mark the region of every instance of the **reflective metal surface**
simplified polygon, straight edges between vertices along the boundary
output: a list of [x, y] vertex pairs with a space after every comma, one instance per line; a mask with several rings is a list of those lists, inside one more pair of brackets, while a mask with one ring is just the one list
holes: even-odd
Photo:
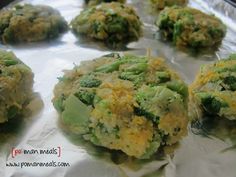
[[[28, 117], [22, 123], [8, 133], [0, 133], [1, 138], [0, 157], [0, 177], [8, 177], [12, 176], [17, 177], [87, 177], [150, 177], [154, 176], [169, 177], [236, 177], [236, 154], [234, 148], [232, 148], [233, 142], [229, 139], [220, 139], [212, 137], [199, 135], [190, 131], [188, 136], [181, 141], [180, 146], [176, 151], [174, 157], [157, 158], [150, 161], [137, 161], [133, 159], [128, 159], [101, 148], [97, 148], [75, 136], [62, 131], [58, 122], [58, 115], [52, 105], [51, 100], [53, 96], [53, 89], [58, 77], [62, 75], [62, 70], [73, 68], [74, 64], [78, 64], [83, 60], [89, 60], [111, 52], [111, 50], [99, 43], [84, 39], [78, 39], [69, 31], [58, 39], [48, 42], [43, 42], [31, 44], [25, 44], [13, 46], [8, 45], [6, 46], [0, 45], [1, 48], [11, 50], [26, 64], [31, 67], [35, 75], [34, 91], [38, 93], [30, 106], [31, 110]], [[187, 83], [191, 83], [202, 64], [209, 63], [227, 56], [231, 53], [236, 52], [236, 11], [232, 6], [221, 0], [190, 0], [189, 6], [195, 7], [208, 13], [213, 13], [222, 19], [228, 28], [227, 34], [218, 50], [209, 49], [200, 52], [178, 49], [170, 43], [161, 41], [156, 33], [158, 29], [153, 25], [155, 21], [156, 15], [152, 10], [146, 1], [138, 0], [131, 0], [127, 2], [134, 6], [144, 23], [144, 36], [137, 42], [129, 44], [124, 52], [130, 52], [138, 54], [145, 55], [147, 47], [151, 49], [152, 55], [164, 57], [171, 66], [180, 73], [180, 74]], [[49, 5], [59, 10], [69, 23], [83, 8], [83, 0], [24, 0], [19, 2]]]

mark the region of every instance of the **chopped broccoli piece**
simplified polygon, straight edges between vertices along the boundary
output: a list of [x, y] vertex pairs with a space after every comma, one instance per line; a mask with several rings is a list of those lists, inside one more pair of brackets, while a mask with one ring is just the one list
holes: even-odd
[[208, 93], [202, 92], [201, 93], [197, 93], [197, 96], [201, 99], [201, 103], [204, 109], [208, 114], [212, 115], [216, 115], [221, 111], [219, 110], [223, 107], [227, 107], [228, 106], [227, 103], [223, 102], [223, 100], [221, 100], [221, 99], [214, 96]]
[[187, 85], [183, 82], [181, 81], [177, 81], [177, 80], [175, 81], [171, 81], [167, 83], [167, 88], [171, 89], [171, 90], [175, 91], [181, 95], [184, 97], [182, 98], [187, 98], [188, 96], [188, 89]]
[[57, 99], [53, 101], [53, 104], [57, 111], [61, 113], [62, 111], [63, 113], [64, 108], [63, 103], [65, 99], [65, 97], [62, 93], [62, 95], [57, 98]]
[[70, 95], [65, 101], [64, 103], [65, 107], [64, 111], [62, 113], [62, 119], [64, 123], [68, 125], [76, 128], [81, 130], [80, 133], [84, 133], [87, 131], [87, 127], [90, 116], [91, 108], [90, 108], [79, 100], [76, 96], [72, 95]]
[[119, 76], [120, 79], [132, 81], [135, 85], [139, 85], [138, 84], [143, 82], [145, 74], [144, 76], [144, 73], [142, 73], [137, 75], [132, 72], [122, 72]]
[[[127, 20], [124, 17], [120, 16], [116, 15], [118, 14], [109, 14], [112, 15], [111, 21], [109, 21], [107, 28], [108, 32], [111, 33], [127, 33], [127, 38], [129, 34], [128, 34], [126, 30], [127, 30], [129, 24]], [[114, 11], [111, 12], [114, 13]]]
[[101, 81], [97, 79], [96, 79], [94, 75], [83, 75], [85, 76], [81, 77], [80, 82], [80, 86], [83, 87], [91, 88], [93, 87], [97, 87], [103, 82]]
[[236, 77], [234, 76], [228, 76], [223, 79], [224, 84], [226, 84], [229, 88], [230, 90], [235, 91], [236, 91]]
[[139, 116], [144, 116], [149, 119], [158, 124], [159, 120], [159, 117], [150, 112], [148, 112], [145, 110], [139, 107], [134, 107], [134, 113]]
[[[140, 88], [136, 94], [136, 100], [139, 105], [141, 109], [154, 115], [156, 116], [154, 117], [159, 117], [161, 116], [172, 109], [173, 108], [174, 109], [179, 106], [182, 105], [183, 105], [183, 101], [181, 97], [178, 93], [172, 91], [164, 86], [158, 86], [150, 87], [152, 86], [148, 86]], [[156, 121], [156, 119], [155, 119], [152, 121]]]
[[93, 104], [94, 96], [95, 98], [95, 93], [93, 91], [85, 90], [79, 90], [76, 94], [75, 92], [75, 96], [79, 98], [80, 100], [81, 101], [87, 105], [91, 105]]
[[174, 25], [173, 38], [173, 40], [176, 44], [176, 42], [178, 38], [181, 34], [183, 30], [183, 23], [181, 21], [177, 21]]
[[119, 70], [119, 66], [123, 63], [120, 61], [115, 61], [115, 62], [101, 66], [95, 69], [95, 72], [99, 72], [108, 73], [118, 70]]
[[18, 64], [18, 61], [14, 60], [6, 60], [4, 61], [6, 66], [9, 66]]
[[132, 65], [125, 69], [124, 71], [128, 72], [132, 72], [134, 74], [139, 74], [146, 71], [148, 66], [147, 63], [136, 63]]
[[157, 79], [157, 83], [163, 83], [169, 81], [171, 79], [170, 76], [171, 78], [170, 74], [164, 71], [157, 71], [156, 74]]
[[[119, 76], [120, 79], [126, 80], [133, 81], [134, 84], [136, 85], [142, 82], [143, 82], [145, 74], [144, 73], [147, 69], [148, 65], [146, 64], [148, 63], [142, 62], [138, 63], [135, 63], [128, 67], [124, 69], [124, 70]], [[127, 62], [129, 63], [129, 59]]]

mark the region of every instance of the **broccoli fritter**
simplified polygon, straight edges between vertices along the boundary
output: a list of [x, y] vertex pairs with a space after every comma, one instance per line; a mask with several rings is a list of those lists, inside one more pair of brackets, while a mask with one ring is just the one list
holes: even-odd
[[199, 73], [190, 88], [191, 98], [191, 104], [194, 105], [191, 112], [194, 119], [197, 118], [205, 117], [205, 115], [208, 117], [216, 117], [225, 118], [229, 120], [236, 120], [236, 56], [235, 54], [226, 59], [218, 61], [213, 64], [206, 65], [202, 67]]
[[226, 31], [226, 27], [221, 20], [216, 17], [212, 15], [208, 15], [196, 9], [188, 7], [179, 7], [173, 6], [175, 7], [167, 7], [161, 12], [157, 21], [157, 25], [165, 39], [169, 39], [169, 40], [173, 41], [176, 46], [184, 46], [197, 48], [214, 46], [220, 44], [225, 35]]
[[142, 34], [142, 24], [139, 18], [133, 8], [129, 6], [116, 2], [110, 3], [102, 3], [101, 5], [92, 7], [84, 10], [77, 16], [73, 19], [71, 23], [73, 30], [76, 35], [82, 34], [95, 39], [103, 41], [110, 46], [116, 48], [117, 46], [124, 45], [128, 43], [133, 41], [137, 41]]
[[125, 3], [127, 1], [125, 0], [85, 0], [85, 2], [88, 6], [92, 6], [97, 5], [104, 2], [104, 3], [115, 2]]
[[22, 113], [29, 102], [31, 98], [32, 94], [33, 77], [33, 73], [32, 73], [30, 68], [28, 67], [23, 63], [11, 52], [0, 50], [0, 123], [4, 123]]
[[167, 67], [162, 59], [158, 58], [129, 55], [120, 56], [117, 54], [110, 54], [91, 61], [82, 62], [80, 66], [76, 66], [73, 70], [66, 71], [65, 75], [60, 79], [59, 83], [55, 86], [53, 103], [60, 116], [60, 120], [66, 129], [74, 133], [81, 135], [84, 139], [89, 141], [98, 146], [102, 146], [111, 149], [120, 150], [128, 155], [141, 159], [145, 159], [149, 158], [158, 151], [160, 147], [167, 147], [176, 144], [181, 138], [187, 134], [187, 125], [188, 121], [187, 114], [188, 90], [187, 86], [177, 75]]
[[176, 5], [181, 6], [185, 6], [187, 4], [188, 0], [150, 0], [155, 9], [160, 10], [165, 9], [163, 8], [168, 7]]
[[48, 6], [38, 5], [34, 5], [27, 4], [23, 5], [17, 5], [13, 8], [4, 10], [0, 12], [0, 39], [4, 44], [9, 43], [32, 42], [41, 41], [58, 37], [60, 33], [66, 31], [67, 27], [67, 22], [63, 18], [58, 11]]

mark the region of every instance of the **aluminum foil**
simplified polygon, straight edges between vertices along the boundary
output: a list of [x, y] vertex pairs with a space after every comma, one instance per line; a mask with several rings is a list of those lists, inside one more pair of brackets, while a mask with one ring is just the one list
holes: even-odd
[[[58, 122], [58, 115], [52, 105], [51, 100], [53, 96], [53, 90], [54, 86], [57, 82], [57, 77], [63, 75], [62, 70], [67, 69], [72, 69], [74, 64], [78, 64], [83, 60], [89, 60], [109, 53], [112, 51], [101, 44], [86, 40], [78, 39], [69, 31], [60, 38], [49, 42], [44, 42], [11, 46], [6, 46], [0, 45], [0, 48], [11, 50], [25, 63], [32, 68], [35, 75], [34, 91], [36, 92], [35, 97], [29, 106], [29, 114], [23, 120], [12, 125], [14, 131], [10, 128], [4, 133], [0, 133], [0, 177], [7, 177], [99, 177], [152, 177], [156, 176], [165, 177], [236, 177], [236, 159], [235, 146], [230, 138], [225, 138], [221, 139], [206, 135], [197, 133], [191, 129], [187, 137], [182, 140], [179, 147], [175, 152], [174, 156], [169, 156], [153, 159], [149, 161], [139, 161], [132, 159], [122, 159], [119, 154], [115, 154], [101, 148], [93, 146], [87, 142], [84, 142], [79, 138], [62, 131]], [[236, 52], [236, 10], [232, 6], [221, 0], [190, 0], [188, 5], [196, 8], [208, 13], [213, 13], [224, 21], [228, 28], [226, 37], [217, 51], [205, 50], [200, 53], [193, 53], [189, 51], [182, 51], [174, 47], [172, 44], [161, 41], [156, 34], [158, 29], [153, 25], [157, 14], [153, 13], [148, 1], [136, 0], [131, 0], [127, 2], [134, 6], [144, 23], [144, 35], [138, 42], [130, 43], [124, 52], [129, 52], [137, 54], [145, 55], [147, 48], [151, 49], [152, 55], [164, 57], [171, 66], [180, 73], [184, 80], [188, 83], [192, 82], [201, 65], [207, 63], [226, 57], [231, 53]], [[58, 9], [68, 22], [80, 12], [83, 8], [83, 0], [25, 0], [13, 2], [19, 3], [46, 4]]]

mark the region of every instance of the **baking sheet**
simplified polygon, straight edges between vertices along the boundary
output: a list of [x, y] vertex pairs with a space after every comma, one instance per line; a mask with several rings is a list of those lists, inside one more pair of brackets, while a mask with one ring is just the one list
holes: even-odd
[[[5, 140], [1, 140], [2, 144], [0, 148], [0, 177], [49, 177], [53, 176], [58, 177], [107, 177], [150, 177], [154, 176], [167, 177], [223, 177], [236, 177], [236, 154], [231, 139], [223, 139], [200, 135], [195, 132], [190, 131], [188, 136], [182, 140], [180, 146], [176, 151], [175, 156], [168, 156], [164, 158], [157, 158], [151, 161], [139, 161], [131, 159], [123, 159], [117, 154], [112, 153], [101, 148], [97, 148], [86, 142], [81, 141], [78, 137], [65, 133], [59, 128], [58, 121], [58, 115], [54, 109], [51, 102], [54, 86], [57, 82], [57, 77], [63, 75], [62, 70], [67, 69], [72, 69], [74, 64], [78, 64], [83, 60], [89, 60], [109, 53], [111, 50], [100, 44], [88, 40], [78, 39], [69, 31], [58, 39], [48, 42], [44, 42], [12, 46], [6, 46], [0, 45], [2, 49], [12, 50], [23, 62], [30, 66], [35, 74], [34, 82], [34, 91], [37, 93], [33, 101], [30, 105], [31, 110], [25, 120], [18, 124], [13, 132], [12, 130]], [[147, 1], [137, 0], [131, 0], [127, 2], [134, 6], [144, 23], [144, 35], [138, 42], [130, 43], [125, 51], [141, 55], [145, 55], [147, 47], [151, 49], [152, 55], [166, 58], [169, 65], [179, 72], [182, 77], [187, 83], [191, 83], [195, 76], [200, 66], [205, 63], [210, 63], [216, 60], [223, 58], [236, 51], [236, 11], [232, 6], [221, 0], [190, 0], [189, 5], [202, 10], [208, 13], [212, 13], [221, 18], [228, 27], [227, 34], [222, 44], [216, 52], [206, 50], [200, 53], [192, 53], [189, 51], [180, 51], [171, 44], [161, 41], [155, 33], [158, 29], [153, 25], [156, 14], [151, 14], [151, 10]], [[68, 22], [80, 12], [83, 8], [83, 0], [23, 0], [18, 3], [46, 4], [58, 9]]]

